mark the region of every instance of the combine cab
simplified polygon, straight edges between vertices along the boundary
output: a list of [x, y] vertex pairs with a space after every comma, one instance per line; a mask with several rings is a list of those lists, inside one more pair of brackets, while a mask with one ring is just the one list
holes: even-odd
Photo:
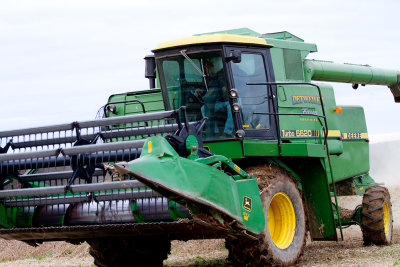
[[[170, 241], [176, 239], [225, 238], [229, 254], [228, 260], [238, 266], [260, 266], [268, 264], [292, 265], [303, 253], [307, 229], [313, 240], [342, 240], [342, 226], [356, 224], [361, 225], [365, 244], [390, 244], [392, 236], [392, 213], [389, 193], [369, 176], [369, 141], [362, 107], [336, 106], [333, 89], [329, 84], [314, 84], [310, 80], [346, 82], [356, 84], [374, 84], [390, 86], [396, 102], [400, 102], [399, 72], [358, 65], [339, 64], [305, 59], [310, 52], [316, 52], [316, 47], [287, 32], [261, 35], [248, 29], [238, 30], [207, 34], [161, 43], [146, 60], [146, 77], [150, 79], [150, 90], [113, 95], [100, 111], [97, 120], [10, 131], [0, 132], [0, 237], [7, 239], [17, 239], [33, 244], [53, 240], [66, 240], [73, 243], [87, 241], [91, 247], [90, 252], [98, 266], [123, 266], [127, 264], [141, 266], [161, 266], [170, 251]], [[337, 205], [337, 195], [363, 195], [363, 203], [353, 211], [345, 210]], [[162, 89], [155, 89], [156, 80]]]

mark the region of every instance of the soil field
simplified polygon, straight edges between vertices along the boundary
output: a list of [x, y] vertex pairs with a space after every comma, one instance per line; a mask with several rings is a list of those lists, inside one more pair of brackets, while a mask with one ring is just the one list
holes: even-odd
[[[390, 189], [392, 200], [394, 220], [394, 233], [392, 246], [371, 246], [367, 247], [363, 246], [361, 231], [358, 226], [353, 226], [344, 230], [344, 234], [345, 240], [341, 242], [308, 242], [302, 259], [299, 261], [298, 266], [393, 266], [400, 265], [400, 186], [392, 186]], [[0, 267], [5, 266], [43, 266], [47, 267], [52, 266], [93, 266], [93, 260], [88, 253], [88, 246], [86, 243], [79, 245], [74, 245], [63, 242], [49, 242], [34, 248], [22, 242], [16, 241], [12, 241], [0, 240]], [[228, 253], [224, 246], [224, 240], [202, 240], [185, 242], [177, 241], [173, 241], [171, 254], [168, 259], [164, 262], [164, 266], [230, 266], [225, 260]], [[357, 204], [361, 203], [361, 197], [343, 197], [338, 200], [345, 208], [354, 208]]]

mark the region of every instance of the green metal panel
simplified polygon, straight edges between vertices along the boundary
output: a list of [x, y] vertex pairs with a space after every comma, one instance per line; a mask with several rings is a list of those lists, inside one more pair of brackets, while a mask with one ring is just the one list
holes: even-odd
[[279, 154], [278, 144], [277, 141], [252, 140], [245, 140], [243, 141], [244, 153], [246, 157], [251, 156], [278, 156]]
[[369, 156], [368, 143], [364, 141], [355, 141], [343, 142], [343, 149], [344, 153], [337, 155], [332, 155], [331, 158], [334, 181], [337, 182], [348, 178], [366, 173], [369, 171]]
[[[326, 157], [326, 150], [322, 144], [302, 143], [282, 143], [281, 148], [282, 156], [287, 156], [310, 157]], [[244, 140], [244, 144], [243, 144], [245, 156], [248, 157], [256, 156], [275, 157], [279, 156], [279, 150], [277, 141], [251, 140]]]
[[297, 36], [286, 31], [280, 31], [282, 32], [267, 33], [262, 35], [263, 37], [277, 39], [283, 40], [290, 41], [304, 42], [304, 40], [298, 37]]
[[274, 70], [275, 79], [278, 81], [285, 81], [286, 79], [286, 71], [283, 64], [283, 49], [277, 48], [276, 49], [275, 47], [270, 49], [271, 58]]
[[274, 47], [274, 48], [285, 49], [293, 49], [303, 51], [307, 52], [301, 56], [305, 57], [308, 53], [312, 52], [316, 52], [317, 51], [317, 47], [315, 44], [302, 42], [298, 41], [290, 41], [282, 40], [271, 38], [268, 37], [268, 34], [266, 34], [262, 35], [267, 42], [275, 46]]
[[[149, 90], [129, 92], [127, 93], [111, 95], [108, 100], [108, 102], [126, 101], [133, 100], [138, 100], [143, 102], [146, 112], [153, 112], [160, 111], [164, 110], [164, 105], [162, 97], [161, 90], [159, 89], [149, 89]], [[119, 116], [137, 114], [143, 113], [141, 105], [137, 103], [131, 102], [132, 103], [128, 103], [116, 104], [117, 114], [107, 114], [110, 116]]]
[[283, 49], [283, 56], [285, 69], [286, 77], [287, 80], [297, 80], [302, 81], [304, 80], [303, 63], [301, 52], [300, 50], [292, 49]]
[[366, 173], [369, 171], [369, 147], [367, 129], [363, 108], [355, 106], [343, 106], [341, 114], [337, 114], [337, 120], [343, 141], [343, 153], [336, 155], [332, 155], [331, 158], [334, 181], [337, 182], [352, 177]]
[[[283, 86], [280, 86], [281, 90], [278, 90], [278, 109], [280, 113], [301, 114], [301, 115], [280, 116], [280, 126], [281, 130], [291, 130], [293, 129], [300, 130], [304, 129], [319, 130], [323, 129], [321, 123], [317, 117], [312, 116], [308, 116], [308, 114], [323, 115], [321, 105], [317, 88], [305, 85], [287, 85]], [[333, 112], [336, 107], [335, 95], [332, 86], [325, 84], [319, 84], [321, 91], [329, 130], [338, 130], [337, 120], [338, 114]]]
[[305, 207], [307, 211], [310, 235], [313, 240], [337, 240], [335, 220], [333, 216], [330, 192], [328, 184], [328, 177], [325, 168], [327, 162], [325, 159], [301, 158], [296, 158], [295, 162], [290, 163], [301, 177], [303, 189], [303, 197], [305, 201]]
[[324, 145], [320, 144], [297, 143], [290, 144], [285, 143], [281, 145], [282, 149], [282, 155], [286, 156], [307, 157], [320, 157], [318, 158], [326, 157], [326, 151]]
[[206, 142], [204, 143], [204, 147], [208, 148], [211, 153], [218, 155], [223, 155], [229, 158], [243, 158], [243, 156], [242, 145], [240, 141], [225, 141], [223, 142]]
[[340, 196], [345, 196], [356, 195], [363, 196], [364, 193], [366, 189], [377, 184], [369, 175], [370, 174], [365, 174], [350, 178], [352, 179], [347, 179], [336, 184], [337, 195]]
[[[364, 110], [361, 106], [341, 106], [343, 111], [339, 114], [337, 114], [337, 122], [339, 125], [340, 129], [342, 133], [347, 133], [350, 135], [343, 138], [345, 139], [351, 140], [356, 139], [360, 139], [358, 138], [351, 138], [350, 136], [351, 133], [367, 133], [367, 127], [365, 119]], [[366, 139], [368, 138], [364, 138], [362, 139]]]
[[363, 196], [364, 192], [365, 194], [366, 189], [377, 184], [372, 177], [369, 176], [369, 174], [365, 174], [352, 179], [352, 181], [355, 186], [356, 194], [360, 196]]

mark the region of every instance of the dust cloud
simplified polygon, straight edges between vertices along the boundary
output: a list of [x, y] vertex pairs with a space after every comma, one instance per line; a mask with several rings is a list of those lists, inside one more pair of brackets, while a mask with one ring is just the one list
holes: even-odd
[[400, 185], [400, 176], [399, 172], [400, 162], [400, 140], [396, 140], [392, 141], [386, 141], [374, 143], [370, 143], [370, 175], [375, 181], [379, 183], [383, 183], [388, 186]]

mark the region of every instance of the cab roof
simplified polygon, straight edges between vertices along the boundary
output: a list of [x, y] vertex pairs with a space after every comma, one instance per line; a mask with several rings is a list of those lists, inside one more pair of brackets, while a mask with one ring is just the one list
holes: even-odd
[[157, 47], [151, 51], [156, 51], [175, 47], [191, 45], [199, 44], [220, 43], [234, 43], [256, 45], [260, 45], [268, 47], [272, 47], [273, 45], [267, 43], [265, 39], [251, 36], [247, 36], [230, 34], [217, 33], [215, 34], [208, 34], [197, 36], [192, 36], [159, 43]]

